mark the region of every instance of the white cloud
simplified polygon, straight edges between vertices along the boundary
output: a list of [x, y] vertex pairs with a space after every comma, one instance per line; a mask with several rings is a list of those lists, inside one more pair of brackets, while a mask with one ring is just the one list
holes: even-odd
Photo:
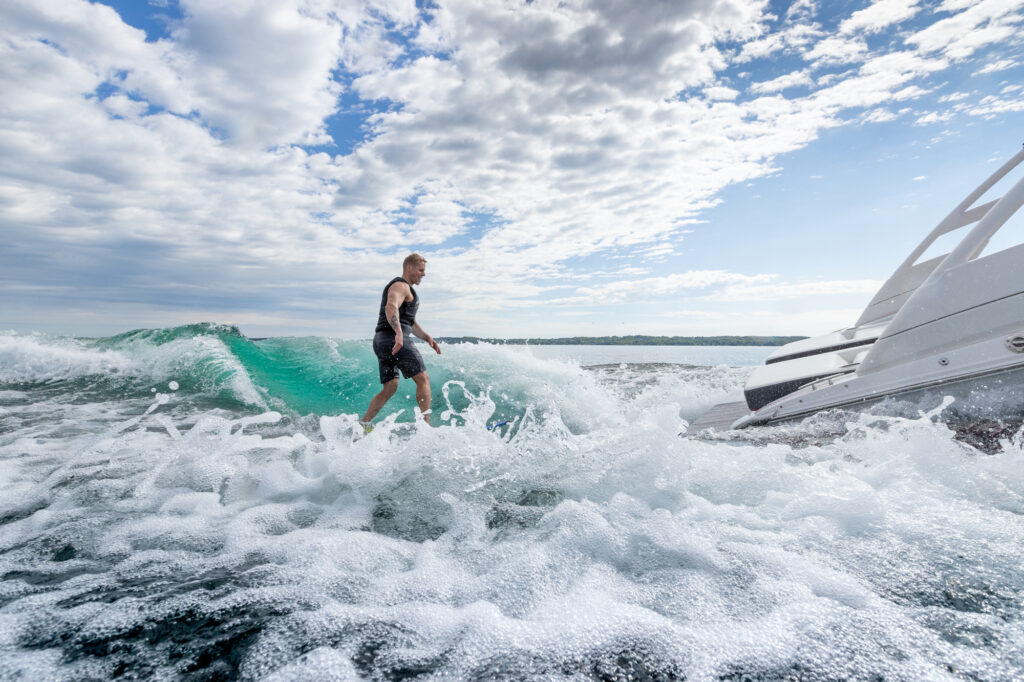
[[84, 93], [107, 81], [181, 116], [197, 115], [204, 123], [223, 132], [231, 142], [266, 146], [323, 140], [323, 119], [333, 111], [340, 88], [330, 75], [342, 56], [341, 38], [346, 26], [326, 2], [245, 2], [219, 3], [185, 0], [181, 3], [186, 19], [174, 28], [170, 38], [147, 44], [143, 32], [125, 25], [111, 8], [101, 4], [69, 0], [41, 3], [12, 0], [3, 10], [7, 33], [23, 39], [45, 39], [77, 66], [91, 71], [89, 80], [81, 83]]
[[929, 112], [918, 117], [915, 122], [915, 125], [925, 125], [937, 123], [944, 123], [952, 120], [955, 114], [952, 112]]
[[866, 123], [877, 123], [890, 121], [899, 118], [897, 114], [887, 109], [881, 108], [870, 110], [864, 113], [862, 120]]
[[713, 271], [690, 271], [664, 276], [633, 280], [625, 280], [601, 285], [597, 287], [580, 289], [580, 297], [558, 301], [562, 303], [606, 304], [624, 301], [637, 294], [660, 299], [670, 296], [677, 296], [690, 292], [690, 296], [707, 289], [740, 284], [748, 285], [771, 280], [774, 275], [757, 275], [751, 276], [717, 270]]
[[756, 309], [748, 312], [684, 310], [664, 313], [672, 322], [663, 329], [656, 329], [649, 332], [680, 335], [704, 334], [706, 329], [711, 328], [722, 334], [753, 334], [782, 335], [799, 334], [811, 336], [849, 327], [855, 322], [861, 313], [861, 309], [827, 307], [810, 310], [790, 311]]
[[712, 86], [704, 89], [704, 93], [709, 100], [735, 100], [740, 94], [738, 90], [724, 86]]
[[835, 36], [825, 38], [819, 41], [810, 49], [804, 53], [804, 59], [813, 62], [816, 68], [820, 68], [824, 66], [838, 64], [849, 64], [862, 60], [868, 53], [867, 43], [861, 38], [851, 38], [843, 36]]
[[982, 0], [976, 3], [946, 2], [940, 9], [956, 13], [920, 30], [906, 39], [908, 43], [927, 53], [940, 52], [951, 59], [965, 59], [983, 47], [1018, 35], [1021, 21], [1020, 4], [1015, 0]]
[[720, 301], [761, 301], [793, 299], [814, 296], [845, 294], [874, 294], [884, 282], [877, 280], [840, 280], [830, 281], [816, 280], [792, 283], [759, 283], [743, 282], [729, 285], [717, 292], [711, 293], [710, 297]]
[[805, 23], [813, 20], [818, 13], [819, 9], [817, 0], [795, 0], [786, 11], [786, 21], [792, 23]]
[[983, 98], [975, 105], [967, 109], [968, 114], [974, 116], [990, 117], [999, 114], [1014, 112], [1024, 111], [1024, 100], [1018, 97], [1005, 98], [997, 96], [991, 95]]
[[845, 34], [861, 31], [867, 33], [876, 33], [915, 16], [920, 9], [918, 0], [876, 0], [867, 7], [852, 13], [850, 17], [840, 23], [839, 32]]
[[819, 280], [800, 282], [779, 282], [776, 274], [748, 275], [717, 270], [675, 273], [664, 276], [614, 282], [578, 290], [580, 295], [547, 302], [562, 305], [605, 305], [629, 301], [635, 297], [662, 302], [710, 300], [721, 302], [754, 301], [777, 301], [842, 294], [874, 294], [883, 282], [876, 280]]
[[806, 71], [795, 71], [765, 82], [756, 83], [751, 86], [752, 91], [760, 94], [780, 92], [789, 88], [801, 86], [809, 86], [813, 85], [813, 81]]
[[782, 30], [745, 42], [737, 58], [737, 63], [746, 63], [756, 59], [763, 59], [781, 52], [785, 53], [802, 50], [816, 41], [824, 34], [821, 28], [816, 24], [806, 24], [801, 23], [786, 26]]
[[1010, 69], [1020, 65], [1020, 61], [1009, 59], [1004, 59], [986, 64], [975, 72], [978, 75], [1002, 71]]

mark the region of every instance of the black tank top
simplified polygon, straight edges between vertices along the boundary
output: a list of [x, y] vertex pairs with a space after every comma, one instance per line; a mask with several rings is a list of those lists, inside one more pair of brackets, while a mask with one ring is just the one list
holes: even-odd
[[[419, 300], [418, 295], [414, 289], [410, 286], [413, 296], [413, 300], [403, 303], [399, 308], [399, 319], [403, 329], [403, 335], [409, 335], [411, 332], [411, 327], [415, 322], [415, 317], [418, 310]], [[386, 318], [385, 309], [388, 298], [388, 293], [391, 286], [397, 282], [402, 282], [409, 283], [402, 277], [396, 277], [388, 283], [383, 292], [379, 312], [378, 320], [375, 332], [395, 332]]]

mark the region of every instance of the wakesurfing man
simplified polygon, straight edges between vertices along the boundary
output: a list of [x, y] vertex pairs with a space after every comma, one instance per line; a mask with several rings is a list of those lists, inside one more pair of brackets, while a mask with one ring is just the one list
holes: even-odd
[[440, 346], [415, 320], [420, 298], [411, 285], [418, 285], [425, 275], [426, 259], [414, 252], [404, 259], [402, 276], [392, 279], [384, 289], [373, 344], [373, 348], [379, 363], [379, 372], [382, 389], [372, 400], [361, 422], [367, 433], [372, 429], [371, 421], [388, 400], [395, 394], [399, 384], [398, 369], [405, 378], [412, 378], [416, 385], [416, 400], [425, 421], [430, 424], [431, 389], [429, 377], [422, 358], [409, 336], [415, 336], [425, 341], [436, 353], [441, 354]]

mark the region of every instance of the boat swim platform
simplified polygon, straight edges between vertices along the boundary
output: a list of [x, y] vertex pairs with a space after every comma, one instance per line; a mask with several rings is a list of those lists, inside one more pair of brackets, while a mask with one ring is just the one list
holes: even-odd
[[688, 435], [694, 435], [700, 432], [711, 429], [722, 432], [730, 430], [732, 424], [738, 419], [751, 413], [745, 401], [737, 401], [716, 405], [700, 416], [692, 423], [687, 431]]

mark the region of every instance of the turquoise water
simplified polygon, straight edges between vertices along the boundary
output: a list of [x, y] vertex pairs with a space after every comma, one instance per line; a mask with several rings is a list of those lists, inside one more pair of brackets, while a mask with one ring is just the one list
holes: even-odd
[[797, 424], [700, 439], [687, 435], [688, 422], [715, 403], [739, 398], [746, 374], [772, 349], [445, 346], [443, 355], [426, 357], [433, 387], [433, 426], [415, 420], [412, 382], [406, 380], [366, 437], [356, 421], [379, 386], [369, 343], [316, 338], [247, 339], [232, 327], [194, 325], [93, 340], [0, 333], [0, 679], [250, 679], [254, 680], [365, 679], [1010, 680], [1024, 678], [1024, 438], [1019, 423], [950, 428], [934, 415], [887, 416], [829, 412]]

